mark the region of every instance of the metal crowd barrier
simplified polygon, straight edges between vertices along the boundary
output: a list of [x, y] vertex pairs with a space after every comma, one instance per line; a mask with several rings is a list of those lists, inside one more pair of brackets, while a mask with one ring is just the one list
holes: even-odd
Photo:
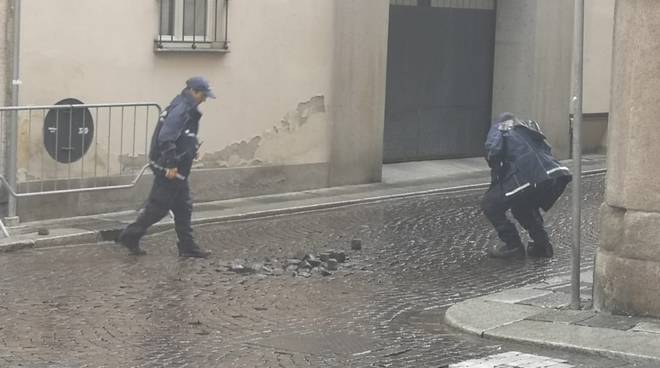
[[[0, 182], [7, 189], [9, 201], [8, 217], [15, 217], [15, 201], [19, 198], [71, 193], [90, 192], [133, 188], [148, 169], [148, 152], [151, 135], [161, 113], [159, 104], [151, 103], [82, 104], [75, 100], [64, 100], [57, 105], [0, 107], [0, 137], [2, 141], [2, 155], [5, 159]], [[1, 220], [0, 230], [6, 237], [10, 235]], [[134, 179], [126, 185], [126, 176]]]

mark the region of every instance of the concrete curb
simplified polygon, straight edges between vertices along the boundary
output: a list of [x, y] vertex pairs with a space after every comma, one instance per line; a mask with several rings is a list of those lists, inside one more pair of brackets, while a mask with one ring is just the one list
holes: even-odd
[[[193, 218], [192, 224], [197, 226], [243, 220], [280, 216], [296, 213], [303, 213], [344, 207], [368, 203], [376, 203], [391, 200], [447, 193], [458, 193], [486, 189], [491, 183], [474, 184], [425, 190], [376, 196], [369, 196], [360, 198], [306, 205], [294, 206], [257, 211], [250, 211], [238, 214]], [[37, 239], [26, 239], [24, 234], [15, 241], [9, 240], [0, 245], [0, 253], [10, 252], [23, 249], [52, 247], [65, 245], [75, 245], [93, 243], [104, 241], [113, 241], [123, 227], [91, 231], [81, 230], [74, 234], [45, 237], [41, 237]], [[149, 234], [153, 234], [174, 229], [173, 221], [167, 221], [155, 224], [150, 229]], [[598, 169], [583, 172], [583, 177], [598, 175], [605, 173], [607, 169]]]
[[445, 315], [445, 321], [452, 327], [483, 338], [520, 343], [527, 343], [550, 348], [589, 354], [612, 358], [640, 360], [656, 363], [660, 362], [660, 334], [651, 334], [616, 330], [612, 329], [571, 325], [566, 323], [555, 322], [555, 323], [526, 320], [531, 316], [554, 309], [492, 301], [487, 296], [463, 301], [449, 308]]
[[97, 243], [99, 231], [89, 231], [77, 229], [59, 229], [55, 234], [47, 236], [41, 236], [34, 234], [25, 234], [17, 236], [15, 240], [11, 239], [0, 243], [0, 253], [5, 253], [19, 250], [28, 249], [52, 247], [68, 245], [87, 244]]
[[24, 240], [20, 240], [0, 245], [0, 253], [7, 253], [25, 249], [34, 248], [35, 244], [34, 240], [26, 239]]
[[643, 360], [649, 362], [655, 362], [660, 363], [660, 356], [633, 353], [601, 348], [594, 346], [585, 346], [563, 342], [556, 342], [542, 339], [542, 338], [535, 339], [529, 338], [521, 338], [495, 332], [485, 332], [482, 337], [487, 338], [496, 339], [500, 341], [521, 342], [556, 349], [572, 352], [576, 352], [611, 358], [615, 358], [629, 360]]

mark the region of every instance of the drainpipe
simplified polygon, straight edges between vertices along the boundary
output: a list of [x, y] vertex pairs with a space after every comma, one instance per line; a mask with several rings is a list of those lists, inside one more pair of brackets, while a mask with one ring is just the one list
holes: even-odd
[[572, 157], [574, 166], [572, 192], [573, 242], [572, 250], [571, 295], [571, 309], [580, 309], [580, 264], [581, 220], [581, 173], [582, 169], [581, 160], [582, 149], [581, 144], [581, 132], [583, 116], [583, 107], [582, 103], [583, 95], [583, 53], [584, 31], [584, 0], [575, 0], [574, 38], [573, 65], [574, 86], [573, 107], [574, 118], [573, 122], [572, 153]]
[[[21, 0], [13, 0], [13, 40], [12, 63], [12, 78], [11, 101], [11, 106], [17, 106], [19, 102], [20, 70], [20, 42]], [[12, 188], [16, 189], [17, 153], [18, 119], [18, 112], [14, 111], [11, 114], [7, 128], [7, 150], [8, 148], [6, 169], [7, 180]], [[10, 195], [8, 199], [8, 218], [16, 218], [16, 199]]]

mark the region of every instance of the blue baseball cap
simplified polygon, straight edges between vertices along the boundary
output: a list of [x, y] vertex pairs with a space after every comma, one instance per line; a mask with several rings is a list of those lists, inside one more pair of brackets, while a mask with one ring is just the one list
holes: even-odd
[[206, 97], [215, 99], [216, 97], [212, 91], [210, 87], [209, 83], [205, 78], [201, 77], [192, 77], [186, 81], [187, 88], [193, 89], [200, 92], [203, 92]]

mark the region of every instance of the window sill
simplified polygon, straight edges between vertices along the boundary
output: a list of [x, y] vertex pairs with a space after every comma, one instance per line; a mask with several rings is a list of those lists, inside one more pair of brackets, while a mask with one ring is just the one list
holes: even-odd
[[162, 41], [154, 40], [154, 52], [159, 53], [206, 53], [225, 54], [230, 52], [227, 42], [195, 42], [193, 48], [193, 42], [183, 41]]

